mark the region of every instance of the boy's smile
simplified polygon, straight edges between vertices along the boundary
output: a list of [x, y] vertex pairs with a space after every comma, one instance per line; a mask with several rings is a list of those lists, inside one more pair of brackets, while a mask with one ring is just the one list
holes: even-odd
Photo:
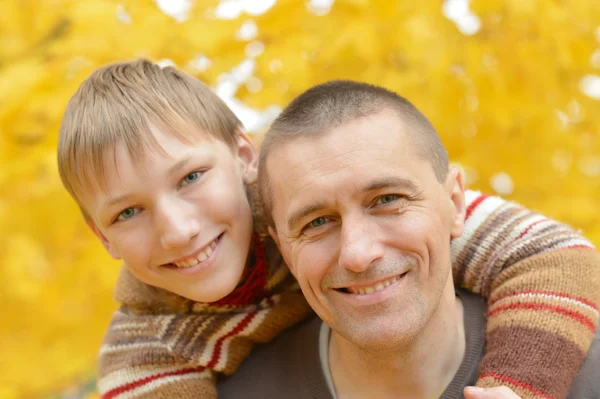
[[245, 267], [253, 230], [251, 209], [244, 186], [255, 181], [257, 156], [249, 137], [241, 132], [236, 133], [237, 148], [231, 148], [226, 144], [200, 131], [194, 144], [187, 143], [155, 126], [151, 129], [158, 148], [142, 148], [140, 157], [132, 157], [131, 152], [124, 143], [118, 143], [112, 151], [105, 151], [105, 187], [99, 182], [94, 182], [84, 196], [84, 206], [90, 217], [89, 224], [113, 257], [123, 260], [131, 272], [143, 282], [172, 292], [197, 302], [213, 302], [227, 295], [235, 288]]
[[167, 267], [171, 267], [183, 268], [188, 269], [195, 266], [199, 264], [203, 264], [212, 259], [211, 256], [216, 249], [217, 245], [220, 241], [222, 234], [203, 247], [194, 254], [193, 255], [184, 257], [165, 265]]

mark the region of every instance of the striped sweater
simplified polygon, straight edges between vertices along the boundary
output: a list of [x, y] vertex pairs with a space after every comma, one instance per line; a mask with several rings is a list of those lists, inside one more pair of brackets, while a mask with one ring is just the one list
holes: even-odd
[[[598, 324], [598, 305], [600, 301], [600, 255], [589, 242], [568, 227], [502, 199], [467, 190], [467, 218], [463, 235], [451, 243], [454, 283], [489, 299], [486, 353], [480, 367], [478, 386], [508, 385], [523, 398], [565, 398], [571, 381], [582, 363]], [[218, 374], [231, 374], [248, 355], [254, 344], [267, 342], [280, 332], [310, 315], [311, 311], [272, 241], [264, 238], [255, 240], [253, 260], [235, 291], [217, 303], [196, 303], [138, 281], [124, 267], [117, 285], [116, 296], [122, 307], [114, 315], [100, 352], [98, 387], [102, 398], [216, 398], [215, 382]]]

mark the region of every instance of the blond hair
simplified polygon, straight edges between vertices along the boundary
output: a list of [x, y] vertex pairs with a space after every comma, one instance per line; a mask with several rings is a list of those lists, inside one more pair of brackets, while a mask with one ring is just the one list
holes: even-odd
[[218, 96], [200, 81], [172, 67], [161, 67], [145, 59], [109, 64], [94, 71], [80, 86], [69, 102], [61, 124], [58, 143], [58, 167], [64, 187], [82, 207], [81, 193], [93, 181], [105, 188], [105, 163], [106, 151], [114, 150], [117, 144], [124, 143], [133, 160], [138, 160], [150, 149], [161, 149], [150, 130], [152, 126], [160, 127], [187, 143], [193, 142], [200, 134], [209, 135], [228, 144], [232, 149], [235, 144], [235, 130], [241, 128], [241, 122]]

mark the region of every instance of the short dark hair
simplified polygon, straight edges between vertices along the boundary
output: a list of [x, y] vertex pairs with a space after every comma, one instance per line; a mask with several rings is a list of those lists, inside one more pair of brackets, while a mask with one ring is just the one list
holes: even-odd
[[386, 110], [397, 112], [409, 129], [409, 140], [415, 147], [417, 154], [424, 159], [430, 161], [438, 181], [443, 182], [447, 175], [449, 166], [447, 152], [437, 132], [429, 120], [408, 100], [394, 92], [381, 87], [366, 83], [344, 80], [334, 80], [316, 86], [306, 91], [294, 99], [282, 112], [272, 124], [265, 136], [261, 146], [259, 166], [259, 181], [261, 195], [269, 225], [274, 226], [271, 215], [272, 207], [272, 191], [267, 177], [266, 168], [267, 158], [272, 151], [297, 138], [321, 135], [339, 126], [361, 118], [377, 114]]

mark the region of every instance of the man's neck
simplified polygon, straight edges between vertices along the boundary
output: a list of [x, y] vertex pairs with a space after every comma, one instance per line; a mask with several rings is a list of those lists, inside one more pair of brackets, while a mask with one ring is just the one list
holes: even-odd
[[465, 337], [461, 299], [455, 298], [452, 291], [450, 298], [445, 291], [439, 307], [417, 338], [401, 347], [385, 352], [378, 351], [374, 353], [367, 349], [358, 347], [332, 331], [329, 352], [329, 360], [331, 373], [338, 399], [368, 398], [400, 398], [423, 399], [438, 398], [450, 383], [458, 370], [463, 359], [465, 350]]

